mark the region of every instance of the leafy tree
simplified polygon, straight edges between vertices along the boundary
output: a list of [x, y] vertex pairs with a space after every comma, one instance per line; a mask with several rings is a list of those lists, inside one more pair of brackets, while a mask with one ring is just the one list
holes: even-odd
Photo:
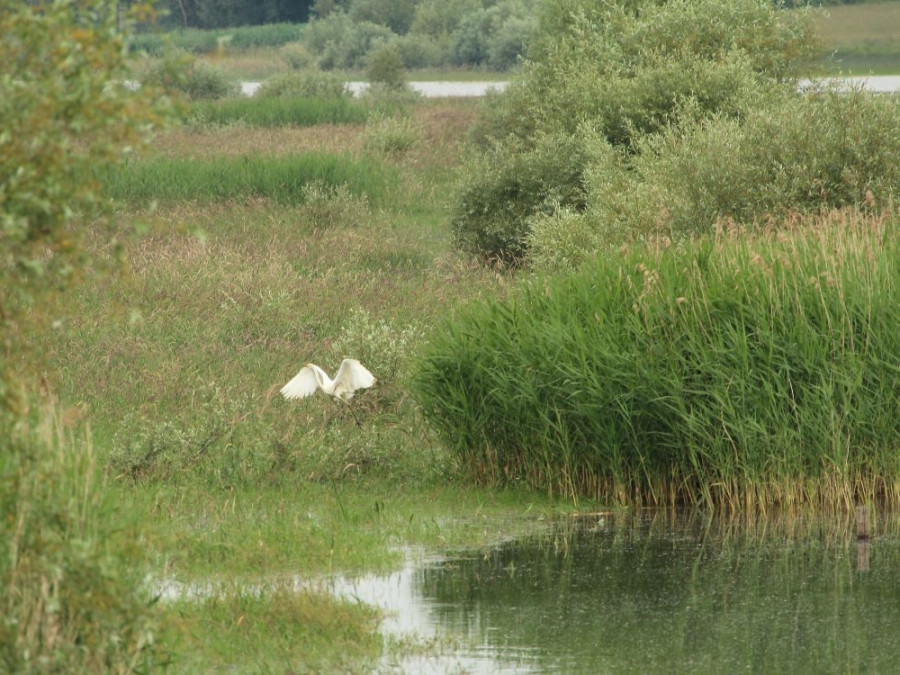
[[[116, 3], [109, 0], [59, 0], [30, 4], [1, 0], [0, 5], [0, 159], [0, 297], [0, 365], [0, 399], [10, 396], [9, 358], [16, 348], [13, 340], [22, 310], [31, 306], [38, 291], [66, 285], [79, 260], [77, 217], [98, 205], [100, 187], [92, 178], [92, 170], [99, 164], [121, 160], [127, 152], [147, 141], [151, 126], [161, 121], [166, 99], [149, 90], [134, 93], [126, 85], [125, 50]], [[146, 18], [147, 6], [132, 8]]]

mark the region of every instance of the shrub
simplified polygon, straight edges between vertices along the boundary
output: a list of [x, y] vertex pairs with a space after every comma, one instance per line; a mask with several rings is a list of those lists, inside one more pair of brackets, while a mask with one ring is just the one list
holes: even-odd
[[350, 15], [356, 22], [363, 21], [383, 25], [396, 34], [401, 35], [408, 32], [415, 16], [417, 0], [353, 0], [350, 6]]
[[429, 36], [418, 34], [409, 34], [399, 37], [392, 43], [397, 46], [403, 65], [407, 68], [429, 68], [439, 66], [449, 62], [448, 54], [449, 50], [448, 38], [436, 39]]
[[299, 97], [323, 99], [349, 98], [350, 94], [347, 88], [343, 77], [333, 73], [328, 73], [316, 70], [302, 70], [304, 71], [276, 75], [263, 82], [255, 94], [255, 98]]
[[193, 56], [183, 51], [174, 50], [169, 52], [146, 71], [143, 78], [143, 84], [158, 87], [171, 94], [181, 94], [192, 100], [213, 100], [239, 94], [239, 86], [229, 79], [225, 73], [217, 69], [197, 61]]
[[374, 115], [367, 124], [363, 142], [365, 150], [379, 154], [395, 155], [409, 151], [421, 139], [421, 129], [412, 119], [403, 115], [388, 116], [380, 115]]
[[298, 42], [292, 42], [282, 46], [279, 50], [279, 56], [287, 63], [291, 70], [305, 70], [315, 65], [313, 56], [307, 48], [302, 44]]
[[461, 65], [469, 64], [478, 65], [485, 64], [496, 70], [505, 70], [516, 65], [525, 52], [526, 46], [537, 25], [535, 10], [527, 3], [516, 0], [506, 0], [493, 6], [464, 15], [453, 33], [453, 45], [454, 62]]
[[371, 84], [380, 84], [385, 87], [399, 90], [405, 88], [407, 84], [403, 62], [396, 44], [381, 46], [369, 54], [366, 76]]
[[387, 27], [367, 21], [354, 22], [344, 11], [335, 11], [322, 19], [316, 19], [310, 22], [304, 35], [305, 43], [312, 52], [318, 55], [320, 67], [327, 70], [338, 68], [364, 68], [367, 55], [375, 45], [388, 42], [394, 37], [394, 33]]
[[320, 230], [330, 228], [343, 223], [359, 223], [371, 217], [371, 210], [367, 199], [365, 195], [358, 196], [351, 193], [345, 184], [330, 185], [321, 180], [315, 180], [304, 185], [301, 191], [302, 195], [302, 204], [299, 210], [301, 220], [310, 225], [309, 230]]
[[433, 336], [418, 369], [416, 395], [429, 422], [479, 479], [488, 483], [521, 480], [550, 492], [606, 500], [699, 503], [715, 506], [809, 502], [837, 505], [875, 497], [897, 498], [900, 478], [896, 440], [900, 435], [900, 389], [896, 388], [900, 309], [895, 297], [900, 277], [900, 221], [839, 211], [776, 236], [707, 238], [688, 245], [633, 249], [583, 265], [576, 274], [534, 279], [509, 300], [475, 304]]
[[457, 246], [486, 260], [520, 262], [525, 255], [529, 218], [536, 213], [550, 213], [559, 207], [583, 208], [585, 195], [580, 177], [596, 152], [604, 152], [603, 140], [587, 143], [572, 134], [538, 134], [530, 148], [513, 136], [472, 160], [467, 167], [457, 192], [451, 217], [452, 233]]
[[437, 38], [450, 34], [454, 31], [465, 16], [479, 12], [482, 8], [482, 0], [424, 0], [417, 5], [414, 19], [409, 32]]
[[[500, 95], [488, 99], [487, 113], [472, 135], [489, 160], [471, 165], [470, 186], [495, 184], [498, 166], [513, 167], [525, 175], [542, 171], [526, 165], [543, 160], [534, 140], [552, 135], [577, 136], [583, 128], [630, 152], [639, 151], [642, 138], [672, 129], [675, 137], [680, 126], [715, 115], [740, 119], [751, 110], [793, 90], [802, 63], [813, 47], [806, 13], [780, 13], [761, 0], [743, 0], [657, 3], [639, 0], [627, 7], [615, 2], [592, 3], [581, 0], [557, 0], [545, 9], [521, 78]], [[547, 210], [540, 195], [530, 195], [516, 188], [495, 199], [493, 207], [485, 201], [473, 210], [468, 202], [456, 205], [455, 229], [468, 235], [459, 241], [485, 258], [495, 257], [500, 244], [509, 261], [522, 260], [530, 216]], [[584, 163], [565, 170], [569, 185], [554, 184], [554, 189], [569, 193], [582, 190]], [[590, 144], [590, 140], [574, 138], [570, 145]], [[503, 241], [497, 241], [498, 226], [506, 231]], [[470, 200], [470, 190], [462, 190], [460, 200]], [[519, 243], [510, 247], [510, 235]]]
[[81, 261], [75, 215], [92, 213], [100, 202], [98, 186], [91, 179], [93, 168], [120, 163], [130, 148], [142, 147], [150, 140], [153, 126], [163, 121], [169, 99], [150, 89], [136, 92], [117, 84], [126, 79], [122, 33], [118, 30], [114, 3], [96, 2], [87, 4], [53, 3], [38, 8], [26, 3], [0, 5], [0, 59], [5, 64], [0, 87], [0, 288], [0, 409], [16, 389], [10, 388], [22, 345], [14, 343], [22, 310], [26, 310], [31, 320], [39, 321], [43, 313], [36, 299], [45, 291], [55, 292], [67, 284]]
[[749, 111], [743, 121], [719, 117], [690, 124], [643, 141], [634, 163], [636, 202], [630, 212], [610, 213], [602, 197], [596, 199], [598, 220], [624, 219], [622, 227], [635, 233], [646, 232], [646, 225], [665, 210], [665, 230], [676, 233], [710, 232], [715, 222], [725, 218], [749, 225], [773, 216], [779, 219], [794, 210], [806, 211], [848, 206], [886, 208], [900, 189], [900, 175], [895, 158], [900, 155], [900, 106], [895, 99], [858, 92], [842, 94], [833, 91], [786, 97], [779, 103]]

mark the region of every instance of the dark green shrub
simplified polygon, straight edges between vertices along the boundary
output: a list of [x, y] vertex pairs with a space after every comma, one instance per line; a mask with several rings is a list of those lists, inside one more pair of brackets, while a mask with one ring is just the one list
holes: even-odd
[[417, 5], [414, 19], [409, 31], [413, 33], [438, 38], [451, 34], [466, 16], [481, 11], [483, 8], [481, 0], [424, 0]]
[[465, 171], [455, 200], [451, 223], [454, 240], [457, 246], [486, 260], [499, 261], [520, 261], [526, 252], [525, 241], [528, 218], [537, 211], [551, 211], [559, 205], [583, 208], [585, 195], [581, 181], [582, 172], [589, 163], [594, 147], [573, 135], [557, 133], [537, 136], [530, 148], [513, 136], [471, 161]]
[[403, 62], [398, 47], [394, 44], [381, 46], [369, 54], [366, 76], [371, 84], [380, 84], [391, 89], [402, 89], [406, 87], [407, 83]]
[[[778, 12], [763, 0], [679, 0], [660, 4], [642, 0], [630, 3], [557, 0], [546, 7], [521, 77], [501, 95], [488, 98], [487, 113], [472, 134], [488, 160], [471, 164], [467, 184], [489, 191], [496, 182], [497, 167], [511, 167], [524, 176], [542, 172], [528, 163], [545, 161], [534, 149], [535, 140], [551, 135], [573, 136], [572, 147], [592, 144], [582, 133], [600, 137], [634, 156], [647, 149], [644, 139], [660, 133], [676, 142], [682, 129], [711, 117], [741, 120], [758, 107], [770, 107], [796, 88], [796, 78], [815, 46], [806, 12]], [[454, 229], [467, 235], [458, 241], [486, 259], [501, 255], [509, 261], [522, 261], [533, 221], [549, 211], [541, 194], [531, 195], [522, 190], [505, 190], [505, 197], [484, 200], [473, 209], [469, 190], [462, 190], [455, 212]], [[582, 192], [588, 177], [582, 173], [591, 166], [577, 157], [561, 175], [571, 182], [564, 186], [556, 179], [552, 189], [564, 193]], [[622, 211], [624, 196], [613, 192], [610, 211]], [[646, 186], [657, 197], [666, 198], [666, 191], [653, 183]], [[614, 179], [616, 189], [635, 180], [627, 176]], [[660, 202], [656, 198], [639, 210], [643, 216]], [[607, 164], [596, 174], [610, 174]], [[503, 230], [503, 240], [497, 240], [498, 228]], [[607, 196], [601, 185], [596, 194]], [[564, 198], [559, 206], [570, 206]]]
[[343, 11], [334, 11], [324, 18], [311, 21], [304, 34], [304, 42], [311, 51], [319, 57], [319, 67], [328, 70], [338, 68], [361, 68], [365, 66], [367, 56], [374, 46], [389, 42], [395, 35], [390, 29], [382, 25], [365, 21], [356, 22]]
[[358, 22], [363, 21], [382, 25], [399, 35], [407, 33], [413, 21], [415, 15], [417, 0], [353, 0], [349, 11], [351, 18]]
[[537, 26], [536, 12], [531, 3], [522, 2], [518, 0], [506, 0], [493, 6], [465, 15], [453, 33], [453, 51], [455, 63], [462, 65], [486, 65], [495, 70], [506, 70], [516, 65], [525, 52], [527, 44]]
[[430, 68], [444, 65], [450, 61], [448, 55], [450, 50], [449, 38], [437, 39], [424, 35], [412, 33], [398, 37], [393, 44], [397, 46], [404, 66], [408, 68]]

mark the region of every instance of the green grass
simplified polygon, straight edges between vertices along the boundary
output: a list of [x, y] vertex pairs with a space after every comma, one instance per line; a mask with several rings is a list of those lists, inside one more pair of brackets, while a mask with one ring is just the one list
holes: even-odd
[[362, 124], [366, 122], [369, 112], [366, 108], [345, 98], [325, 99], [290, 97], [291, 98], [239, 99], [228, 99], [221, 102], [193, 103], [187, 112], [188, 120], [192, 123], [223, 125], [238, 123], [261, 127], [284, 126], [307, 126], [331, 124]]
[[887, 75], [900, 74], [900, 3], [894, 1], [832, 6], [828, 8], [818, 23], [828, 55], [824, 63], [828, 72], [860, 75], [865, 74]]
[[132, 203], [195, 201], [241, 201], [267, 199], [283, 204], [301, 204], [304, 200], [304, 188], [317, 181], [333, 186], [345, 185], [352, 194], [364, 195], [374, 203], [379, 203], [390, 190], [395, 178], [392, 170], [377, 160], [358, 160], [329, 153], [308, 154], [273, 157], [248, 156], [213, 159], [148, 158], [138, 159], [121, 168], [96, 172], [108, 197]]

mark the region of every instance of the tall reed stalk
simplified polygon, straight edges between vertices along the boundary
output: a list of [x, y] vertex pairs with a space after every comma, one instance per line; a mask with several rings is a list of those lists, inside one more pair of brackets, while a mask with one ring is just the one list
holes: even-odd
[[510, 300], [476, 305], [438, 331], [420, 365], [417, 386], [425, 416], [480, 480], [522, 480], [551, 492], [609, 500], [739, 507], [744, 505], [851, 504], [858, 498], [900, 500], [900, 324], [900, 240], [897, 220], [836, 211], [779, 232], [741, 239], [723, 230], [716, 237], [681, 246], [661, 245], [631, 250], [599, 260], [568, 276], [534, 279]]
[[4, 438], [0, 443], [0, 550], [3, 554], [0, 564], [0, 670], [8, 672], [132, 672], [159, 664], [153, 611], [149, 604], [149, 593], [140, 592], [140, 574], [125, 551], [112, 551], [108, 539], [111, 529], [103, 520], [111, 514], [98, 481], [97, 459], [89, 433], [77, 438], [68, 429], [63, 415], [51, 406], [43, 406], [37, 414], [1, 420]]

